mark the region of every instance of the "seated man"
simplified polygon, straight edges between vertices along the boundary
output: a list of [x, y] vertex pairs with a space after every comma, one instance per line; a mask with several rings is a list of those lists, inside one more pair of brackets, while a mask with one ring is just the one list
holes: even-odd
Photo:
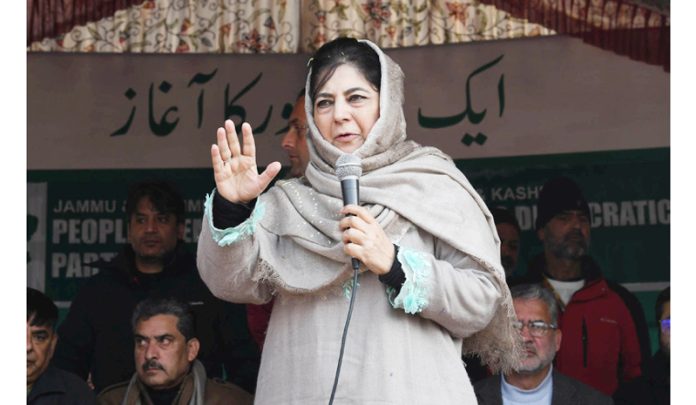
[[125, 208], [127, 224], [127, 242], [120, 253], [111, 261], [90, 264], [100, 269], [99, 273], [87, 280], [75, 296], [65, 319], [58, 329], [60, 335], [52, 365], [75, 374], [86, 380], [90, 377], [97, 394], [109, 386], [130, 378], [136, 369], [132, 359], [132, 340], [131, 318], [136, 304], [147, 297], [174, 298], [189, 304], [196, 318], [195, 335], [200, 342], [199, 361], [205, 366], [207, 374], [212, 377], [226, 377], [250, 392], [254, 390], [258, 369], [259, 357], [246, 328], [243, 305], [228, 303], [213, 296], [198, 274], [195, 257], [185, 246], [183, 238], [185, 231], [185, 201], [171, 183], [161, 181], [143, 181], [129, 187]]
[[186, 304], [172, 299], [157, 299], [149, 298], [136, 305], [132, 318], [132, 326], [134, 333], [134, 356], [136, 371], [130, 380], [110, 386], [100, 393], [97, 401], [101, 404], [163, 404], [170, 405], [197, 404], [227, 404], [231, 405], [252, 404], [252, 396], [237, 386], [208, 379], [203, 365], [196, 359], [200, 346], [199, 340], [194, 336], [194, 317]]
[[628, 382], [623, 382], [613, 396], [616, 405], [670, 405], [670, 361], [671, 319], [670, 286], [658, 294], [655, 307], [655, 316], [659, 327], [658, 332], [659, 349], [649, 361], [645, 372], [642, 376]]
[[58, 337], [55, 331], [55, 325], [58, 318], [58, 311], [56, 305], [45, 295], [39, 291], [31, 288], [27, 288], [27, 404], [96, 404], [94, 394], [84, 381], [72, 374], [49, 366]]
[[595, 405], [612, 404], [611, 398], [580, 382], [563, 375], [553, 369], [552, 363], [561, 343], [562, 334], [557, 325], [558, 315], [558, 308], [554, 297], [548, 290], [537, 284], [523, 284], [511, 288], [513, 304], [518, 320], [517, 327], [520, 331], [524, 344], [525, 356], [520, 368], [506, 375], [492, 376], [475, 384], [474, 388], [480, 405], [493, 404], [547, 404], [558, 405], [591, 404]]

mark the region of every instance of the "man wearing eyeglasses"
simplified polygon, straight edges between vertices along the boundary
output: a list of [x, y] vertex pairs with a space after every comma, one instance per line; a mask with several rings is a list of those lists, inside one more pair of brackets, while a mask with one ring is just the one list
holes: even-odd
[[513, 305], [518, 319], [515, 326], [520, 332], [524, 345], [524, 357], [520, 367], [507, 375], [492, 376], [473, 385], [480, 405], [532, 404], [547, 405], [572, 405], [591, 404], [595, 405], [612, 404], [611, 398], [584, 384], [555, 371], [552, 364], [555, 356], [561, 345], [562, 334], [557, 325], [558, 317], [558, 309], [554, 296], [546, 289], [538, 284], [523, 284], [512, 288]]
[[671, 344], [670, 287], [666, 287], [658, 296], [655, 307], [655, 317], [658, 324], [658, 335], [660, 346], [658, 350], [647, 364], [646, 371], [641, 377], [621, 385], [614, 395], [615, 405], [670, 405], [670, 354]]

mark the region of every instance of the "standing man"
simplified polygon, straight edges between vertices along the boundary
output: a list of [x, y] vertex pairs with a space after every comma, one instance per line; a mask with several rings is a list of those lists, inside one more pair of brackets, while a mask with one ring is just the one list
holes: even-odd
[[[126, 213], [128, 220], [128, 243], [113, 261], [100, 264], [100, 272], [86, 282], [75, 297], [65, 320], [59, 328], [60, 339], [54, 360], [56, 366], [86, 379], [90, 376], [97, 393], [110, 385], [130, 378], [135, 369], [132, 353], [132, 333], [130, 319], [137, 302], [149, 297], [171, 297], [187, 302], [193, 309], [196, 320], [196, 334], [200, 342], [200, 358], [209, 376], [223, 377], [223, 365], [228, 378], [249, 390], [253, 390], [258, 364], [258, 358], [232, 357], [235, 332], [231, 326], [224, 302], [214, 297], [199, 277], [194, 256], [187, 251], [183, 245], [184, 223], [184, 201], [168, 183], [154, 181], [139, 183], [130, 188], [126, 204]], [[251, 362], [257, 367], [250, 376], [240, 375], [238, 370]]]
[[561, 345], [562, 333], [558, 328], [558, 308], [554, 297], [548, 290], [537, 284], [524, 284], [516, 286], [511, 289], [513, 304], [518, 320], [515, 326], [520, 332], [524, 343], [525, 357], [519, 369], [513, 371], [507, 375], [493, 376], [479, 382], [474, 387], [480, 405], [524, 404], [579, 405], [591, 404], [595, 405], [612, 404], [611, 398], [586, 385], [555, 371], [552, 362]]
[[[514, 214], [510, 211], [501, 207], [495, 207], [490, 210], [495, 222], [497, 232], [500, 239], [500, 247], [501, 263], [505, 271], [506, 279], [508, 285], [513, 285], [519, 277], [512, 277], [517, 264], [519, 255], [520, 235], [521, 231], [517, 220]], [[464, 362], [466, 370], [472, 384], [490, 376], [490, 371], [481, 361], [478, 357], [471, 355], [465, 355], [461, 358]]]
[[579, 380], [608, 395], [612, 395], [620, 383], [641, 376], [641, 362], [649, 357], [649, 341], [645, 319], [642, 308], [636, 298], [625, 288], [604, 278], [598, 265], [589, 255], [590, 233], [590, 217], [589, 206], [577, 184], [569, 178], [559, 177], [548, 181], [543, 187], [538, 201], [537, 234], [545, 250], [530, 262], [526, 282], [540, 282], [553, 293], [561, 309], [560, 326], [563, 336], [563, 342], [556, 358], [556, 365], [559, 372]]
[[85, 382], [73, 374], [49, 366], [58, 337], [54, 329], [58, 318], [58, 311], [56, 305], [45, 295], [39, 291], [32, 288], [27, 288], [27, 405], [34, 405], [48, 404], [83, 405], [96, 404], [95, 395]]
[[221, 383], [207, 378], [205, 368], [197, 359], [201, 344], [194, 334], [194, 319], [187, 304], [171, 299], [146, 299], [137, 305], [133, 314], [132, 323], [136, 370], [130, 380], [107, 387], [98, 398], [100, 404], [107, 405], [165, 404], [170, 405], [213, 405], [217, 404], [236, 405], [252, 405], [252, 396], [235, 385]]
[[520, 240], [520, 235], [521, 231], [517, 220], [514, 214], [505, 208], [497, 207], [491, 210], [500, 240], [501, 262], [506, 274], [506, 278], [510, 278], [516, 268], [519, 256]]
[[[308, 126], [305, 111], [305, 89], [303, 88], [295, 102], [294, 107], [289, 119], [288, 126], [288, 130], [282, 138], [281, 143], [282, 148], [287, 152], [291, 166], [287, 176], [289, 178], [300, 177], [304, 175], [309, 159], [309, 153], [307, 141]], [[273, 306], [273, 301], [261, 305], [247, 304], [247, 319], [250, 332], [261, 351], [262, 349]]]
[[289, 118], [288, 126], [288, 130], [282, 138], [281, 143], [282, 148], [287, 152], [291, 165], [288, 177], [294, 178], [303, 176], [309, 161], [309, 154], [306, 135], [308, 131], [307, 120], [305, 110], [305, 89], [303, 88], [297, 98], [292, 112]]

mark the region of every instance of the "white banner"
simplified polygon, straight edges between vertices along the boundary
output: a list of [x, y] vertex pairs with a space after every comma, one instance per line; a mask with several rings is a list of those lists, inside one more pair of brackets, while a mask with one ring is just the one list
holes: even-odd
[[[275, 160], [288, 164], [279, 142], [289, 114], [288, 105], [292, 104], [303, 84], [309, 55], [223, 55], [63, 54], [29, 53], [27, 66], [28, 170], [97, 169], [202, 168], [210, 166], [210, 145], [215, 141], [215, 132], [225, 117], [248, 120], [255, 129], [260, 166]], [[669, 74], [661, 69], [584, 44], [580, 40], [563, 37], [539, 38], [388, 50], [406, 73], [406, 113], [409, 137], [421, 143], [436, 146], [458, 159], [669, 147]]]

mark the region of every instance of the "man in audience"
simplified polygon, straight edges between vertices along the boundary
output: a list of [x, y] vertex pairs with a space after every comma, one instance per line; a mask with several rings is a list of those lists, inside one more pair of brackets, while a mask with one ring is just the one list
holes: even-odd
[[538, 215], [536, 221], [537, 234], [545, 250], [530, 262], [525, 281], [541, 283], [553, 293], [561, 309], [560, 327], [563, 334], [563, 342], [557, 355], [555, 364], [559, 372], [585, 383], [608, 395], [612, 395], [621, 382], [630, 380], [641, 375], [641, 362], [649, 357], [649, 341], [645, 319], [642, 308], [636, 298], [625, 288], [604, 278], [598, 264], [589, 256], [590, 236], [590, 217], [589, 206], [577, 184], [569, 178], [559, 177], [548, 181], [542, 189], [538, 203]]
[[562, 333], [558, 328], [558, 308], [554, 297], [548, 290], [537, 284], [523, 284], [512, 288], [513, 305], [518, 319], [516, 327], [520, 332], [524, 343], [525, 356], [520, 368], [506, 375], [492, 376], [473, 385], [480, 405], [505, 404], [598, 405], [612, 404], [611, 398], [586, 385], [564, 375], [555, 370], [552, 364], [555, 356], [561, 345]]
[[306, 136], [308, 132], [307, 121], [305, 111], [305, 90], [302, 89], [296, 101], [288, 122], [288, 130], [282, 138], [281, 143], [282, 148], [287, 152], [291, 166], [288, 175], [289, 179], [303, 176], [309, 161], [309, 154]]
[[87, 405], [96, 403], [94, 394], [84, 381], [73, 374], [49, 366], [58, 337], [54, 329], [58, 318], [58, 311], [56, 305], [45, 295], [39, 291], [32, 288], [27, 288], [27, 404], [35, 405], [46, 404], [62, 404]]
[[209, 404], [244, 405], [252, 403], [252, 396], [237, 386], [220, 382], [207, 378], [205, 368], [197, 359], [201, 344], [194, 334], [194, 318], [187, 304], [171, 299], [150, 299], [141, 302], [136, 306], [132, 319], [132, 323], [136, 371], [129, 380], [106, 388], [98, 397], [99, 403], [105, 405], [133, 405], [137, 404], [170, 405], [204, 405]]
[[621, 385], [614, 395], [616, 405], [670, 405], [670, 336], [671, 330], [670, 307], [670, 287], [666, 287], [659, 295], [656, 301], [655, 316], [658, 323], [658, 338], [660, 346], [658, 350], [648, 363], [644, 375]]
[[[500, 248], [501, 262], [505, 271], [506, 277], [506, 281], [510, 284], [514, 283], [517, 278], [512, 276], [517, 265], [519, 254], [520, 232], [520, 228], [517, 220], [513, 213], [506, 209], [501, 207], [496, 207], [491, 209], [499, 238], [501, 243]], [[472, 384], [490, 376], [490, 371], [482, 362], [479, 358], [473, 355], [464, 355], [462, 359], [465, 365], [467, 373]]]
[[[224, 372], [230, 380], [253, 392], [258, 368], [258, 355], [248, 335], [245, 318], [238, 326], [233, 327], [228, 304], [214, 297], [199, 276], [194, 255], [188, 252], [183, 244], [185, 206], [182, 198], [169, 184], [159, 181], [147, 181], [136, 184], [130, 188], [126, 204], [126, 213], [128, 220], [128, 243], [119, 255], [110, 262], [97, 264], [101, 272], [88, 280], [75, 297], [65, 320], [59, 328], [60, 338], [53, 363], [58, 367], [76, 374], [86, 380], [90, 374], [97, 393], [109, 385], [128, 379], [135, 370], [132, 356], [130, 318], [137, 303], [146, 297], [173, 297], [190, 304], [196, 317], [196, 335], [200, 341], [200, 358], [209, 376], [222, 377]], [[236, 338], [242, 332], [246, 335], [251, 349], [245, 352], [238, 349], [244, 340]], [[243, 316], [243, 306], [238, 305]]]
[[[287, 152], [291, 166], [287, 176], [289, 178], [300, 177], [304, 175], [309, 159], [309, 153], [307, 141], [308, 126], [305, 111], [305, 91], [303, 88], [296, 101], [288, 123], [288, 130], [282, 138], [281, 143], [282, 148]], [[246, 304], [247, 318], [250, 332], [259, 348], [262, 349], [273, 306], [273, 300], [265, 304], [261, 305]]]
[[514, 272], [516, 268], [519, 256], [520, 238], [521, 229], [514, 214], [505, 208], [497, 207], [491, 209], [498, 235], [500, 239], [501, 261], [506, 274], [506, 278], [510, 278]]

